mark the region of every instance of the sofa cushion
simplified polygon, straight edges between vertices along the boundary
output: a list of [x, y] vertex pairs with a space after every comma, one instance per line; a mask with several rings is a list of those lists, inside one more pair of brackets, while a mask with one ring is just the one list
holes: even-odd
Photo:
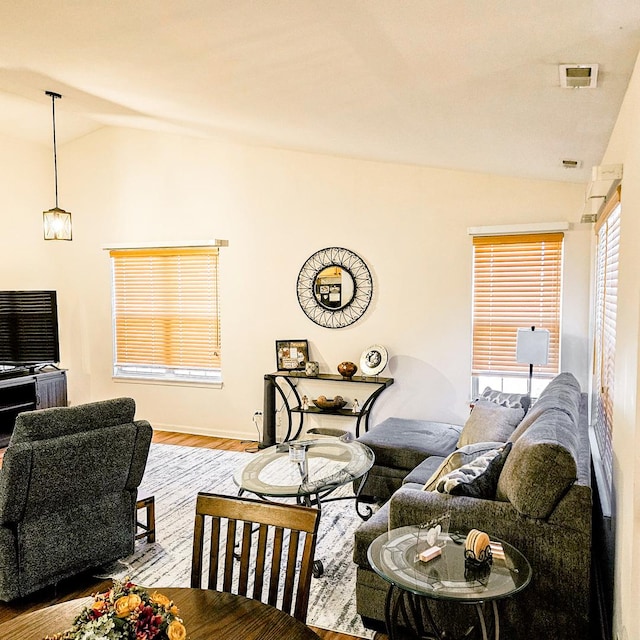
[[460, 495], [489, 500], [494, 500], [499, 476], [513, 443], [506, 443], [502, 447], [488, 451], [480, 455], [470, 462], [448, 473], [437, 481], [436, 490], [441, 493], [448, 493], [452, 495]]
[[411, 483], [417, 483], [423, 486], [434, 474], [439, 468], [446, 458], [439, 456], [430, 456], [418, 465], [404, 477], [402, 484]]
[[508, 408], [522, 408], [526, 414], [531, 404], [531, 397], [527, 394], [507, 393], [492, 389], [491, 387], [486, 387], [482, 393], [474, 402], [478, 400], [487, 400]]
[[548, 410], [559, 410], [565, 412], [576, 425], [579, 419], [581, 394], [580, 386], [575, 377], [569, 373], [561, 373], [548, 384], [538, 399], [532, 406], [513, 433], [510, 439], [515, 442], [536, 420]]
[[577, 467], [576, 463], [578, 447], [577, 426], [563, 410], [549, 408], [515, 441], [499, 478], [496, 496], [497, 500], [508, 500], [522, 515], [545, 520], [549, 516], [577, 478]]
[[[440, 458], [440, 464], [436, 467], [432, 467], [432, 474], [423, 482], [425, 491], [435, 491], [439, 480], [451, 472], [469, 463], [488, 452], [499, 448], [504, 442], [480, 442], [461, 447], [450, 454], [444, 460]], [[415, 472], [421, 467], [426, 470], [430, 465], [432, 458], [426, 460], [410, 474], [405, 479], [405, 483], [418, 481], [419, 476]]]
[[374, 452], [376, 460], [376, 465], [402, 469], [410, 471], [431, 455], [445, 456], [454, 450], [461, 430], [460, 426], [446, 423], [390, 417], [357, 438], [358, 441], [370, 447]]
[[458, 447], [479, 442], [493, 441], [506, 442], [524, 417], [524, 410], [520, 408], [511, 408], [503, 407], [489, 401], [479, 400], [475, 404], [468, 419], [463, 428], [458, 441]]

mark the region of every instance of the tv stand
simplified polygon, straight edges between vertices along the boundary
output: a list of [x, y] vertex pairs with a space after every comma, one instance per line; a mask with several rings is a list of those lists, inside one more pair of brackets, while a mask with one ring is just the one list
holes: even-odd
[[67, 392], [66, 371], [55, 368], [50, 370], [31, 371], [27, 369], [5, 372], [0, 377], [0, 448], [6, 447], [10, 439], [18, 413], [32, 410], [63, 406], [67, 406]]

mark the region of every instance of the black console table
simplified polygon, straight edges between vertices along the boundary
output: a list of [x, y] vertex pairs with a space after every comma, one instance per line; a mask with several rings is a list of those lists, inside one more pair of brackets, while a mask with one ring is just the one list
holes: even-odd
[[[364, 430], [368, 432], [369, 424], [369, 418], [373, 405], [382, 392], [394, 383], [394, 379], [375, 376], [355, 376], [347, 378], [334, 374], [319, 374], [314, 377], [306, 376], [304, 372], [294, 371], [279, 371], [264, 375], [264, 391], [263, 434], [260, 448], [265, 448], [276, 444], [276, 393], [280, 396], [288, 419], [288, 429], [283, 441], [295, 439], [301, 434], [305, 414], [314, 414], [333, 415], [356, 418], [355, 437], [359, 436], [361, 424], [364, 423]], [[326, 381], [353, 384], [362, 384], [375, 385], [372, 391], [368, 391], [368, 396], [361, 406], [359, 411], [354, 412], [350, 409], [322, 410], [312, 405], [307, 408], [302, 408], [302, 402], [295, 383], [302, 378], [305, 382]], [[299, 416], [297, 430], [293, 434], [293, 413]], [[290, 403], [286, 392], [287, 388], [292, 392], [297, 405]]]
[[16, 417], [21, 412], [67, 405], [67, 392], [66, 371], [57, 369], [52, 370], [9, 372], [0, 373], [0, 447], [6, 447], [12, 434]]

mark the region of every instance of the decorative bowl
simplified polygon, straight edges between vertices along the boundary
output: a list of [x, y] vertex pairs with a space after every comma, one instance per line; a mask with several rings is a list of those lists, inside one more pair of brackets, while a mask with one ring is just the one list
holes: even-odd
[[343, 376], [343, 378], [349, 379], [353, 377], [353, 375], [357, 372], [358, 368], [356, 364], [350, 361], [346, 361], [340, 363], [337, 367], [338, 372]]
[[346, 404], [346, 401], [340, 396], [336, 396], [333, 398], [327, 398], [324, 396], [320, 396], [312, 401], [319, 409], [327, 411], [336, 410], [343, 408]]

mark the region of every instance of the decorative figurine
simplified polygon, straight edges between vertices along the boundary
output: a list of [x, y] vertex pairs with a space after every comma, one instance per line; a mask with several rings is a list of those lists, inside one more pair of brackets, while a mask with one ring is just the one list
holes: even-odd
[[302, 408], [303, 410], [307, 410], [309, 407], [309, 401], [307, 396], [303, 394], [302, 399]]
[[359, 412], [360, 410], [359, 404], [357, 399], [354, 399], [352, 409], [352, 411], [354, 414]]

